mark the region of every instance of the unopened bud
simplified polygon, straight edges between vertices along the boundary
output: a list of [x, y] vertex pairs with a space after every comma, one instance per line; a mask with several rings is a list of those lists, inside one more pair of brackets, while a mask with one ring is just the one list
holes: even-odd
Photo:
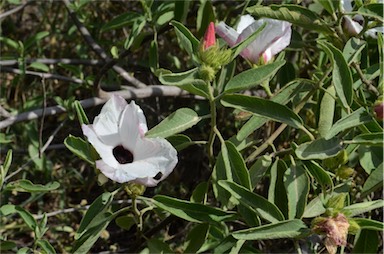
[[383, 113], [384, 107], [384, 102], [382, 101], [378, 103], [374, 106], [374, 108], [375, 114], [377, 119], [381, 121], [383, 121], [384, 117]]
[[204, 50], [206, 50], [210, 47], [216, 44], [215, 30], [215, 26], [213, 22], [210, 22], [204, 36], [203, 44]]
[[128, 195], [132, 197], [136, 197], [142, 195], [145, 191], [146, 187], [143, 185], [132, 182], [129, 182], [125, 187], [125, 189]]
[[354, 173], [354, 169], [349, 167], [345, 165], [342, 166], [336, 170], [336, 176], [337, 176], [342, 179], [347, 179]]

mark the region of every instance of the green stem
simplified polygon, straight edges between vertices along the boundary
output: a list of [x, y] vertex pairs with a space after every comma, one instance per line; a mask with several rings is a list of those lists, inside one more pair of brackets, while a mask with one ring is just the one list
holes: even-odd
[[213, 95], [213, 89], [210, 85], [209, 87], [209, 98], [211, 118], [211, 128], [208, 143], [208, 152], [210, 164], [211, 167], [213, 167], [214, 163], [214, 157], [213, 146], [216, 134], [215, 132], [216, 126], [216, 116], [217, 118], [216, 108], [215, 99]]

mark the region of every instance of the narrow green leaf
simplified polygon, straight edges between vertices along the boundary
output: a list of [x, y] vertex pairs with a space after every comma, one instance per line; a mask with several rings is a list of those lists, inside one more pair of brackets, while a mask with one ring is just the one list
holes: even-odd
[[205, 33], [207, 26], [208, 28], [209, 23], [216, 20], [215, 13], [213, 6], [213, 3], [210, 1], [201, 1], [198, 8], [197, 12], [196, 21], [196, 28], [198, 32], [199, 37], [202, 37]]
[[228, 156], [230, 167], [234, 181], [239, 184], [248, 189], [251, 189], [251, 182], [248, 170], [243, 159], [241, 155], [237, 150], [235, 146], [229, 141], [226, 141], [225, 144], [228, 152]]
[[327, 187], [331, 187], [333, 186], [333, 182], [330, 176], [325, 169], [323, 169], [317, 162], [310, 160], [312, 161], [304, 161], [304, 164], [306, 169], [316, 180], [325, 190]]
[[208, 190], [209, 184], [208, 186], [208, 182], [203, 181], [198, 184], [193, 191], [191, 196], [190, 201], [196, 203], [205, 203], [206, 198]]
[[231, 193], [232, 196], [236, 199], [242, 204], [246, 206], [254, 209], [259, 215], [262, 218], [273, 223], [274, 222], [280, 221], [284, 220], [284, 217], [280, 210], [273, 204], [263, 197], [233, 182], [222, 180], [220, 180], [218, 184]]
[[353, 247], [352, 253], [356, 253], [358, 254], [363, 253], [367, 254], [368, 253], [378, 253], [379, 240], [378, 233], [375, 231], [366, 229], [362, 229], [358, 234], [355, 239], [354, 249]]
[[76, 111], [77, 115], [80, 125], [85, 124], [89, 124], [89, 121], [82, 106], [80, 102], [76, 100], [73, 104]]
[[353, 221], [357, 223], [360, 227], [360, 229], [367, 229], [371, 230], [382, 231], [384, 227], [384, 223], [382, 221], [378, 221], [364, 218], [354, 218]]
[[187, 201], [160, 195], [156, 195], [153, 199], [155, 205], [160, 208], [176, 216], [191, 222], [203, 222], [214, 223], [231, 220], [235, 219], [236, 215], [233, 213], [228, 212], [202, 204], [189, 202]]
[[12, 156], [13, 152], [10, 148], [7, 153], [3, 164], [1, 165], [0, 166], [0, 189], [2, 188], [4, 181], [5, 178], [7, 174], [10, 167], [12, 160]]
[[188, 147], [193, 144], [194, 144], [192, 140], [187, 136], [182, 134], [178, 134], [167, 137], [167, 140], [174, 146], [177, 151], [180, 151]]
[[22, 179], [10, 183], [8, 184], [7, 185], [5, 189], [10, 190], [16, 190], [22, 192], [28, 192], [32, 193], [37, 192], [46, 192], [54, 190], [60, 187], [59, 183], [55, 181], [49, 183], [45, 185], [39, 184], [35, 184], [30, 181], [31, 180]]
[[262, 226], [238, 231], [235, 231], [232, 235], [234, 238], [244, 240], [261, 240], [272, 239], [289, 238], [293, 238], [298, 237], [303, 234], [307, 233], [309, 230], [305, 224], [301, 220], [297, 219], [288, 220]]
[[317, 14], [306, 8], [298, 5], [288, 4], [284, 4], [278, 5], [270, 4], [272, 5], [264, 6], [256, 5], [245, 9], [251, 14], [258, 17], [264, 17], [281, 20], [284, 20], [307, 29], [322, 32], [328, 34], [332, 34], [333, 32], [330, 28]]
[[133, 45], [135, 40], [139, 38], [139, 36], [146, 24], [146, 18], [143, 16], [139, 16], [139, 17], [135, 19], [132, 25], [130, 33], [126, 39], [124, 43], [124, 48], [127, 50]]
[[13, 241], [1, 240], [0, 243], [0, 251], [3, 251], [1, 252], [6, 253], [8, 252], [2, 252], [4, 251], [9, 251], [17, 246]]
[[256, 161], [251, 167], [249, 170], [249, 174], [251, 182], [251, 190], [254, 190], [258, 183], [264, 175], [270, 166], [272, 162], [272, 160], [271, 156], [267, 155], [264, 155], [259, 158]]
[[[322, 201], [318, 195], [317, 197], [311, 200], [307, 205], [304, 212], [302, 217], [305, 218], [311, 218], [319, 216], [324, 213], [326, 212], [326, 208], [324, 206]], [[322, 195], [321, 193], [320, 195]]]
[[377, 20], [381, 22], [384, 22], [383, 14], [384, 10], [383, 4], [381, 3], [375, 3], [371, 4], [365, 5], [359, 8], [357, 12], [362, 15], [368, 17], [374, 18]]
[[284, 184], [286, 189], [288, 200], [288, 218], [291, 219], [297, 218], [301, 218], [304, 212], [306, 205], [308, 195], [309, 191], [309, 180], [302, 165], [292, 165], [285, 171]]
[[382, 187], [383, 187], [384, 169], [384, 167], [383, 162], [379, 167], [372, 171], [371, 173], [364, 183], [361, 195], [364, 196], [368, 195], [369, 194]]
[[321, 160], [335, 156], [338, 152], [342, 150], [342, 148], [338, 139], [334, 138], [327, 140], [323, 139], [319, 139], [312, 141], [304, 143], [298, 146], [295, 152], [297, 157], [302, 160], [306, 160], [319, 159]]
[[333, 66], [332, 77], [333, 83], [335, 87], [336, 92], [344, 108], [348, 108], [352, 104], [353, 92], [352, 85], [353, 83], [351, 71], [341, 51], [331, 44], [327, 42], [322, 42], [317, 42], [323, 49], [331, 60]]
[[16, 213], [20, 215], [20, 216], [24, 221], [30, 229], [35, 230], [36, 226], [37, 228], [37, 223], [33, 216], [26, 210], [19, 206], [9, 204], [1, 206], [0, 209], [0, 214], [4, 216], [5, 216]]
[[106, 31], [118, 29], [123, 27], [126, 26], [132, 25], [135, 20], [141, 16], [142, 15], [136, 12], [127, 12], [125, 13], [120, 15], [114, 18], [110, 21], [104, 24], [101, 28], [101, 32], [106, 32]]
[[156, 137], [160, 137], [165, 138], [181, 132], [188, 129], [199, 122], [201, 119], [193, 109], [187, 108], [182, 108], [177, 110], [166, 118], [161, 122], [146, 133], [146, 136], [150, 138]]
[[384, 133], [380, 132], [382, 133], [367, 133], [361, 134], [355, 137], [351, 140], [347, 141], [348, 144], [357, 144], [369, 146], [383, 146], [384, 141], [383, 140]]
[[335, 89], [333, 85], [329, 86], [326, 91], [321, 101], [320, 107], [319, 118], [318, 127], [318, 131], [321, 137], [325, 137], [331, 128], [333, 124], [333, 121], [335, 109], [335, 100], [334, 98], [336, 94]]
[[49, 35], [50, 33], [47, 31], [43, 31], [35, 34], [31, 37], [28, 38], [24, 43], [24, 50], [26, 51], [34, 44], [38, 42]]
[[126, 215], [118, 217], [115, 219], [115, 223], [121, 228], [125, 230], [129, 230], [132, 226], [136, 224], [135, 219], [133, 214], [130, 214]]
[[92, 165], [96, 164], [95, 163], [92, 159], [92, 157], [89, 144], [81, 138], [70, 135], [69, 135], [64, 141], [65, 146], [73, 153], [82, 159], [86, 161]]
[[232, 95], [226, 95], [222, 97], [221, 103], [227, 107], [231, 107], [256, 114], [270, 119], [275, 121], [282, 122], [295, 128], [302, 128], [303, 124], [302, 120], [300, 117], [287, 107], [278, 103], [272, 101], [250, 96], [234, 94]]
[[364, 108], [360, 108], [346, 116], [337, 121], [328, 132], [328, 133], [325, 137], [326, 139], [330, 139], [337, 135], [339, 133], [347, 129], [358, 126], [365, 123], [372, 121], [372, 118]]
[[193, 57], [197, 51], [197, 50], [199, 46], [199, 41], [184, 25], [179, 22], [175, 21], [171, 21], [170, 23], [175, 29], [176, 35], [181, 45], [187, 52], [191, 57]]
[[367, 174], [371, 174], [371, 172], [378, 168], [381, 165], [383, 165], [383, 155], [384, 151], [382, 146], [370, 146], [360, 145], [358, 148], [359, 160], [360, 164], [366, 172]]
[[158, 57], [158, 45], [157, 40], [153, 39], [151, 42], [149, 53], [149, 65], [152, 73], [156, 73], [154, 72], [159, 68]]
[[353, 62], [358, 62], [360, 58], [361, 52], [365, 47], [366, 46], [366, 42], [355, 37], [351, 37], [347, 42], [343, 50], [343, 55], [349, 65]]
[[284, 161], [277, 158], [270, 168], [270, 184], [268, 190], [268, 200], [277, 206], [283, 214], [285, 218], [288, 218], [288, 201], [287, 192], [284, 183], [284, 177], [288, 167]]
[[99, 216], [103, 216], [102, 214], [106, 212], [113, 199], [113, 194], [108, 192], [104, 192], [106, 193], [101, 194], [91, 205], [82, 219], [80, 223], [80, 225], [75, 235], [75, 240], [81, 239], [79, 238], [86, 233], [87, 229], [89, 229], [93, 224], [98, 225], [99, 221]]
[[235, 76], [226, 84], [225, 89], [225, 93], [231, 93], [252, 88], [260, 84], [264, 81], [272, 77], [285, 63], [285, 61], [277, 61], [275, 62], [245, 71]]
[[39, 239], [34, 243], [37, 243], [35, 244], [41, 248], [43, 252], [41, 253], [45, 253], [52, 254], [56, 253], [56, 252], [54, 248], [47, 240], [43, 239]]
[[34, 62], [32, 63], [27, 67], [32, 68], [36, 70], [39, 70], [45, 72], [49, 72], [49, 67], [45, 64], [38, 62]]
[[197, 253], [198, 251], [204, 243], [208, 235], [209, 231], [209, 224], [207, 223], [202, 223], [204, 224], [199, 224], [190, 230], [187, 236], [186, 240], [187, 246], [184, 251], [184, 253]]
[[339, 3], [338, 1], [330, 0], [321, 0], [323, 1], [319, 1], [319, 2], [329, 14], [333, 15], [338, 9], [338, 5]]
[[177, 86], [193, 94], [208, 98], [209, 96], [208, 86], [204, 80], [200, 79], [197, 68], [196, 68], [180, 73], [171, 73], [168, 71], [158, 70], [159, 80], [162, 84], [167, 85]]
[[384, 205], [384, 201], [382, 200], [374, 200], [376, 201], [371, 201], [360, 203], [359, 203], [344, 207], [342, 210], [344, 212], [349, 213], [347, 214], [351, 217], [370, 211], [378, 208], [382, 208]]

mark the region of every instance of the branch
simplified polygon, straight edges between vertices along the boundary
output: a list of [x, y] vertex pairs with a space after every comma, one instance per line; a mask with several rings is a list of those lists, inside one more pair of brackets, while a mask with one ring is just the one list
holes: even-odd
[[[103, 65], [104, 61], [92, 59], [91, 60], [85, 59], [70, 59], [66, 58], [58, 59], [35, 58], [31, 58], [33, 59], [24, 59], [24, 62], [28, 64], [35, 62], [46, 64], [56, 64], [60, 63], [64, 64], [81, 65]], [[0, 60], [0, 66], [13, 66], [18, 65], [18, 61], [16, 60]]]
[[[79, 20], [76, 15], [76, 14], [71, 8], [69, 0], [62, 0], [64, 3], [71, 17], [79, 31], [87, 43], [95, 53], [99, 55], [105, 62], [108, 62], [112, 60], [106, 53], [102, 47], [96, 43], [87, 29]], [[139, 88], [143, 88], [147, 86], [146, 84], [145, 84], [133, 77], [126, 71], [121, 67], [117, 65], [114, 65], [113, 68], [116, 72], [120, 74], [123, 78], [133, 85]]]
[[75, 83], [79, 84], [83, 84], [84, 82], [83, 80], [75, 78], [71, 78], [64, 76], [56, 74], [46, 73], [41, 72], [29, 71], [28, 70], [24, 72], [22, 70], [14, 68], [6, 67], [2, 67], [1, 70], [1, 72], [6, 72], [18, 74], [24, 74], [36, 76], [40, 77], [43, 79], [54, 79], [66, 81]]
[[26, 6], [32, 2], [33, 1], [28, 1], [24, 3], [23, 4], [16, 7], [15, 8], [8, 11], [0, 14], [0, 20], [1, 20], [7, 17], [8, 16], [13, 14], [21, 10], [26, 7]]
[[[112, 94], [117, 94], [128, 100], [133, 99], [139, 98], [158, 97], [170, 97], [189, 96], [198, 99], [202, 99], [202, 97], [194, 96], [184, 91], [177, 87], [173, 86], [149, 86], [149, 87], [137, 89], [119, 91], [115, 92], [105, 92], [105, 97], [101, 98], [95, 97], [82, 100], [80, 102], [83, 108], [88, 108], [103, 104], [107, 101]], [[0, 122], [0, 129], [8, 127], [14, 124], [19, 122], [31, 120], [36, 119], [43, 116], [43, 109], [38, 109], [27, 112], [23, 112], [15, 116], [10, 117]], [[59, 114], [66, 112], [66, 110], [63, 106], [55, 105], [57, 106], [46, 107], [44, 116], [47, 116]]]

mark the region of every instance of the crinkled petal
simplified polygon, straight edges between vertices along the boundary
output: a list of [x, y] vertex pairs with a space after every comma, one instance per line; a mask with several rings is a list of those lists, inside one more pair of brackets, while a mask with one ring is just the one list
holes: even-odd
[[83, 132], [85, 136], [86, 136], [88, 140], [99, 154], [103, 161], [111, 167], [117, 167], [119, 164], [115, 158], [113, 154], [113, 149], [117, 144], [108, 145], [102, 142], [98, 137], [95, 131], [94, 130], [92, 125], [87, 125], [83, 124], [82, 127]]
[[348, 16], [344, 16], [344, 27], [348, 32], [348, 33], [352, 35], [356, 35], [360, 33], [362, 31], [363, 27], [357, 22], [353, 20], [349, 17]]
[[223, 22], [220, 22], [216, 27], [216, 32], [219, 36], [225, 40], [230, 47], [232, 47], [235, 45], [239, 35], [232, 27], [230, 27]]
[[285, 48], [289, 44], [291, 35], [291, 25], [289, 22], [265, 18], [256, 21], [245, 29], [240, 35], [238, 39], [237, 43], [246, 39], [266, 22], [267, 24], [266, 26], [259, 35], [241, 54], [244, 57], [248, 59], [253, 63], [257, 63], [260, 57], [269, 47], [273, 46], [275, 42], [284, 37], [283, 41], [286, 46], [282, 48], [276, 46], [276, 50], [270, 49], [272, 56], [280, 51]]
[[[291, 27], [289, 23], [287, 22], [286, 21], [283, 25], [285, 29], [285, 30], [282, 36], [275, 41], [271, 43], [271, 44], [268, 48], [271, 52], [272, 57], [273, 56], [277, 54], [287, 47], [290, 43], [291, 39]], [[269, 58], [268, 62], [270, 60]], [[286, 24], [288, 23], [289, 25]]]
[[106, 103], [103, 107], [100, 113], [95, 119], [93, 123], [93, 128], [96, 133], [101, 140], [106, 144], [111, 145], [116, 144], [120, 138], [118, 134], [118, 125], [120, 117], [123, 111], [127, 104], [125, 100], [121, 96], [113, 95]]
[[352, 4], [352, 0], [342, 0], [340, 1], [342, 10], [347, 12], [351, 12], [353, 9]]
[[133, 182], [137, 183], [138, 184], [144, 185], [148, 187], [152, 187], [157, 186], [157, 185], [162, 179], [157, 180], [152, 177], [148, 177], [144, 178], [139, 178], [134, 180]]
[[125, 107], [120, 120], [119, 127], [119, 132], [121, 141], [123, 146], [130, 151], [134, 151], [136, 144], [137, 140], [144, 136], [145, 132], [147, 132], [147, 126], [145, 117], [141, 108], [134, 103], [132, 100], [131, 103]]
[[247, 14], [248, 15], [242, 15], [238, 24], [236, 30], [238, 34], [241, 34], [245, 28], [246, 29], [249, 26], [255, 22], [255, 20], [251, 15]]

